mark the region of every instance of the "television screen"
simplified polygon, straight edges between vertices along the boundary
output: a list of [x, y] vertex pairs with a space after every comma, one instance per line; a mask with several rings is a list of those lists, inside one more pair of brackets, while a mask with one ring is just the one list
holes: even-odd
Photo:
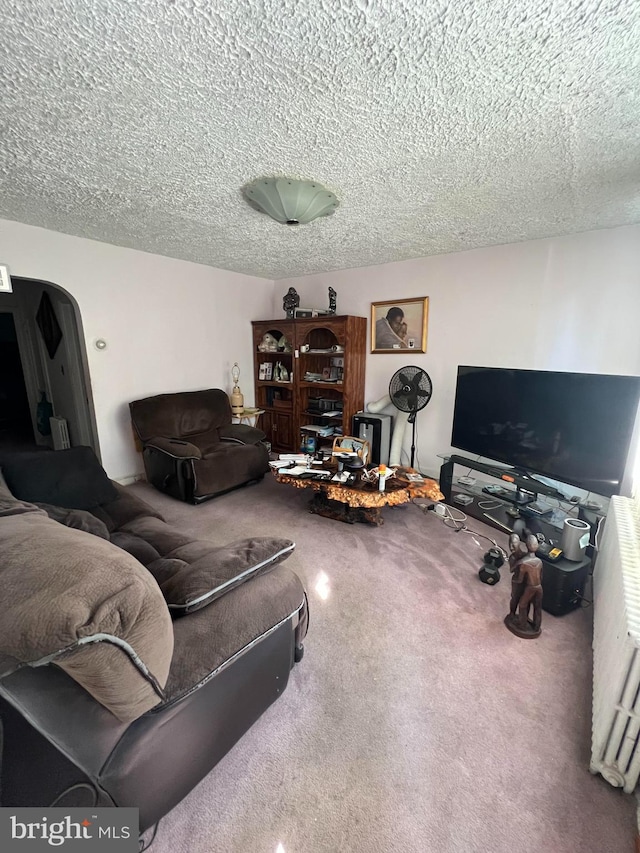
[[640, 377], [463, 366], [458, 371], [451, 445], [456, 448], [589, 491], [608, 496], [619, 492], [640, 400]]

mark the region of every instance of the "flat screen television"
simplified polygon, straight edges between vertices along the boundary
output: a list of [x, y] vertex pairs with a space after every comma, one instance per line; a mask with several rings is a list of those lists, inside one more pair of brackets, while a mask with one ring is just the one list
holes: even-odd
[[503, 463], [527, 474], [535, 474], [605, 496], [619, 494], [640, 400], [640, 377], [514, 369], [460, 366], [458, 370], [451, 445], [472, 454]]

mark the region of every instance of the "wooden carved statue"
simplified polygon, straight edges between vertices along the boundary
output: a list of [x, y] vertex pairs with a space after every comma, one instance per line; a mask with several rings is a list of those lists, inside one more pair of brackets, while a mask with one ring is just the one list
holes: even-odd
[[295, 308], [299, 307], [300, 299], [296, 290], [291, 286], [283, 298], [283, 308], [286, 313], [286, 317], [291, 319], [294, 318]]
[[523, 532], [524, 541], [515, 532], [509, 536], [510, 557], [509, 564], [512, 575], [512, 588], [509, 614], [505, 618], [504, 622], [508, 629], [517, 636], [523, 638], [537, 638], [541, 632], [542, 602], [543, 595], [542, 580], [543, 562], [535, 555], [539, 545], [538, 539], [526, 529]]
[[328, 288], [329, 300], [329, 307], [328, 312], [331, 316], [336, 314], [337, 298], [337, 294], [334, 288], [330, 287]]

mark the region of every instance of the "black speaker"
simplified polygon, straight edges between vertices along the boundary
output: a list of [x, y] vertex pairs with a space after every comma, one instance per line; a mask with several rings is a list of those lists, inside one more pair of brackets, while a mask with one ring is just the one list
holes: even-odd
[[579, 607], [584, 596], [584, 592], [592, 560], [586, 558], [579, 562], [573, 562], [562, 558], [554, 563], [546, 562], [543, 557], [543, 574], [542, 578], [543, 594], [542, 608], [553, 615], [562, 615]]
[[450, 502], [451, 500], [454, 464], [449, 458], [442, 465], [440, 469], [439, 486], [444, 496], [445, 502]]

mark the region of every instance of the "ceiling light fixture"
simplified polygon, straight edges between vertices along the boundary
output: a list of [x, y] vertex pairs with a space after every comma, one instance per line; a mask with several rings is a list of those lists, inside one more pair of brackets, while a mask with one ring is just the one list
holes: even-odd
[[253, 208], [270, 216], [280, 223], [290, 225], [306, 224], [319, 217], [333, 214], [339, 203], [337, 197], [317, 182], [299, 180], [290, 178], [262, 177], [243, 188], [245, 199]]

